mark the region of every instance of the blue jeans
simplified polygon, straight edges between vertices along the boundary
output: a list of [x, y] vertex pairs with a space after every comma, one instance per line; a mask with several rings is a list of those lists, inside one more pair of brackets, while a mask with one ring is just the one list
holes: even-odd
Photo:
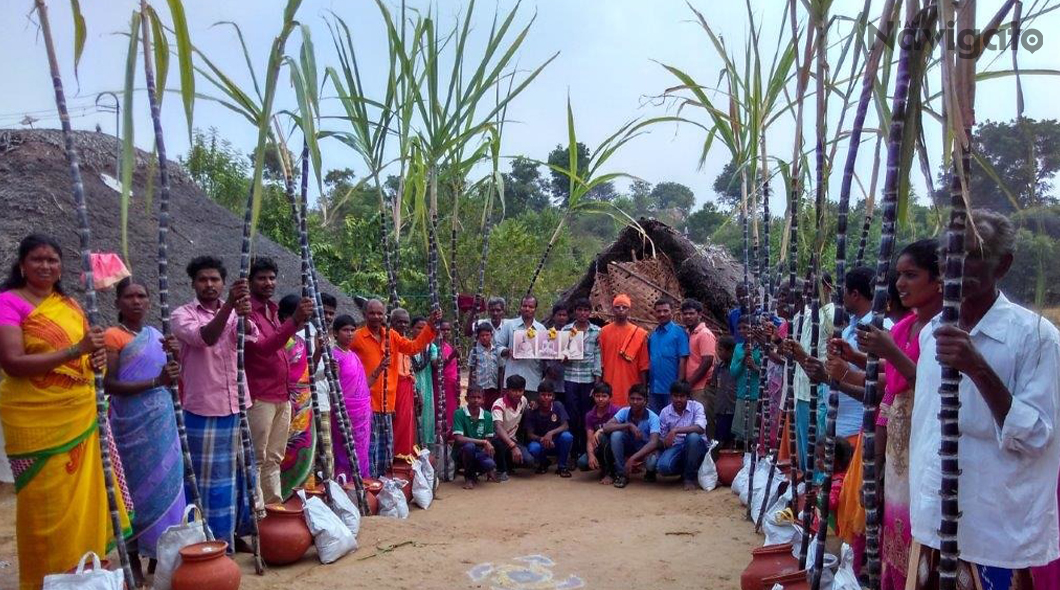
[[660, 414], [665, 407], [670, 404], [670, 393], [650, 393], [649, 408], [658, 415]]
[[564, 384], [564, 405], [568, 413], [570, 430], [574, 438], [574, 449], [576, 454], [585, 454], [587, 446], [585, 424], [585, 415], [593, 407], [592, 392], [595, 383], [578, 383], [567, 380]]
[[496, 463], [483, 448], [471, 442], [461, 445], [457, 445], [458, 453], [462, 465], [467, 479], [476, 479], [481, 474], [493, 471], [496, 467]]
[[554, 446], [548, 450], [538, 441], [533, 441], [528, 444], [528, 448], [530, 453], [534, 458], [538, 466], [544, 465], [546, 460], [546, 456], [552, 455], [557, 456], [559, 469], [566, 469], [571, 448], [574, 441], [573, 435], [569, 431], [565, 431], [554, 437]]
[[[648, 439], [635, 440], [633, 436], [627, 431], [617, 431], [610, 434], [610, 450], [614, 459], [614, 470], [616, 475], [625, 476], [625, 464], [628, 456], [630, 456], [641, 450], [648, 441]], [[657, 454], [653, 453], [645, 460], [646, 470], [654, 473]]]
[[702, 435], [695, 433], [688, 433], [683, 441], [663, 450], [657, 462], [658, 472], [663, 475], [682, 475], [683, 481], [696, 481], [699, 467], [703, 460], [707, 449], [706, 441]]
[[809, 423], [809, 401], [797, 400], [795, 409], [796, 417], [796, 430], [797, 450], [799, 458], [799, 469], [805, 471], [808, 465], [807, 458], [808, 433]]

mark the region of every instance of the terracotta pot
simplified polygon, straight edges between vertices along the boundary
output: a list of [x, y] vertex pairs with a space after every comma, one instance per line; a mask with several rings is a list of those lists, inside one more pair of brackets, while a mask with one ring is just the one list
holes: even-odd
[[[370, 515], [377, 515], [379, 509], [377, 495], [382, 488], [382, 484], [379, 480], [371, 478], [363, 478], [365, 493]], [[342, 487], [350, 496], [352, 500], [355, 496], [355, 492], [356, 486], [352, 483], [348, 483]]]
[[261, 555], [267, 565], [285, 565], [293, 563], [302, 558], [314, 541], [305, 521], [302, 506], [290, 507], [284, 504], [270, 504], [265, 506], [266, 516], [259, 523]]
[[798, 560], [792, 555], [793, 545], [789, 543], [775, 545], [769, 545], [752, 550], [752, 561], [745, 569], [741, 577], [741, 590], [761, 590], [762, 580], [768, 577], [795, 572], [799, 569]]
[[732, 482], [739, 471], [742, 467], [742, 452], [733, 450], [723, 450], [719, 452], [719, 457], [716, 462], [716, 466], [718, 474], [719, 484], [725, 486], [731, 486]]
[[172, 590], [238, 590], [240, 583], [241, 573], [238, 565], [226, 555], [227, 543], [223, 541], [208, 541], [190, 545], [180, 550], [182, 562], [173, 574], [172, 583]]
[[800, 570], [793, 572], [764, 578], [761, 582], [761, 590], [772, 590], [775, 584], [780, 584], [784, 590], [811, 590], [811, 585], [809, 580], [810, 570]]

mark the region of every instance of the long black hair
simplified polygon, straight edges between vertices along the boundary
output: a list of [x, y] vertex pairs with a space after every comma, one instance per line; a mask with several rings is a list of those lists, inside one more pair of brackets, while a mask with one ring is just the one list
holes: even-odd
[[126, 290], [133, 285], [137, 285], [142, 287], [149, 297], [150, 295], [150, 289], [145, 283], [132, 276], [127, 276], [119, 281], [115, 287], [115, 298], [116, 306], [119, 310], [117, 314], [117, 319], [120, 324], [124, 321], [120, 308], [117, 304], [120, 300]]
[[[30, 234], [22, 239], [19, 245], [17, 258], [11, 266], [8, 277], [0, 285], [0, 292], [20, 288], [26, 286], [26, 280], [22, 273], [21, 265], [31, 252], [41, 247], [49, 247], [55, 251], [62, 261], [63, 256], [62, 249], [58, 241], [50, 236], [43, 234]], [[55, 292], [61, 295], [66, 295], [59, 280], [57, 280], [53, 288]]]
[[910, 244], [903, 248], [896, 259], [905, 256], [909, 256], [914, 264], [919, 268], [928, 271], [931, 279], [936, 280], [941, 276], [939, 260], [939, 243], [937, 239], [930, 238], [917, 241]]

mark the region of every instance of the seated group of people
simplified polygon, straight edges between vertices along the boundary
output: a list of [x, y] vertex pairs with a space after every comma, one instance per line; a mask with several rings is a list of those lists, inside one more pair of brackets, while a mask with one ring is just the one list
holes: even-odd
[[[593, 406], [585, 415], [587, 451], [575, 460], [581, 470], [600, 470], [600, 484], [625, 488], [631, 475], [644, 470], [644, 481], [655, 481], [657, 474], [668, 476], [681, 475], [686, 490], [696, 489], [698, 470], [707, 450], [706, 432], [707, 422], [704, 405], [690, 398], [691, 391], [688, 382], [676, 381], [670, 388], [671, 403], [658, 414], [648, 408], [647, 389], [641, 384], [632, 385], [628, 393], [629, 406], [619, 408], [612, 404], [612, 387], [603, 381], [593, 387]], [[470, 388], [466, 394], [467, 404], [455, 412], [452, 432], [458, 466], [463, 469], [466, 489], [472, 489], [483, 475], [490, 481], [505, 482], [517, 467], [533, 467], [536, 473], [547, 473], [553, 457], [557, 463], [556, 472], [562, 478], [571, 478], [572, 450], [575, 438], [570, 429], [570, 418], [563, 404], [555, 399], [553, 383], [546, 379], [539, 385], [537, 402], [530, 402], [524, 396], [526, 382], [522, 376], [512, 375], [507, 378], [503, 395], [488, 410], [483, 407], [484, 394], [481, 389]]]

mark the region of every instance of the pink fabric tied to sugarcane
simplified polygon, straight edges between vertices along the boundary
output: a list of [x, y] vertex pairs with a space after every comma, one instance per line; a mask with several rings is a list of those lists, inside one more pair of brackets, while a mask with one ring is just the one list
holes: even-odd
[[[132, 275], [118, 254], [106, 252], [90, 253], [90, 259], [93, 275], [93, 285], [96, 290], [104, 290], [108, 289], [127, 277]], [[82, 272], [80, 284], [85, 285], [85, 277]]]

